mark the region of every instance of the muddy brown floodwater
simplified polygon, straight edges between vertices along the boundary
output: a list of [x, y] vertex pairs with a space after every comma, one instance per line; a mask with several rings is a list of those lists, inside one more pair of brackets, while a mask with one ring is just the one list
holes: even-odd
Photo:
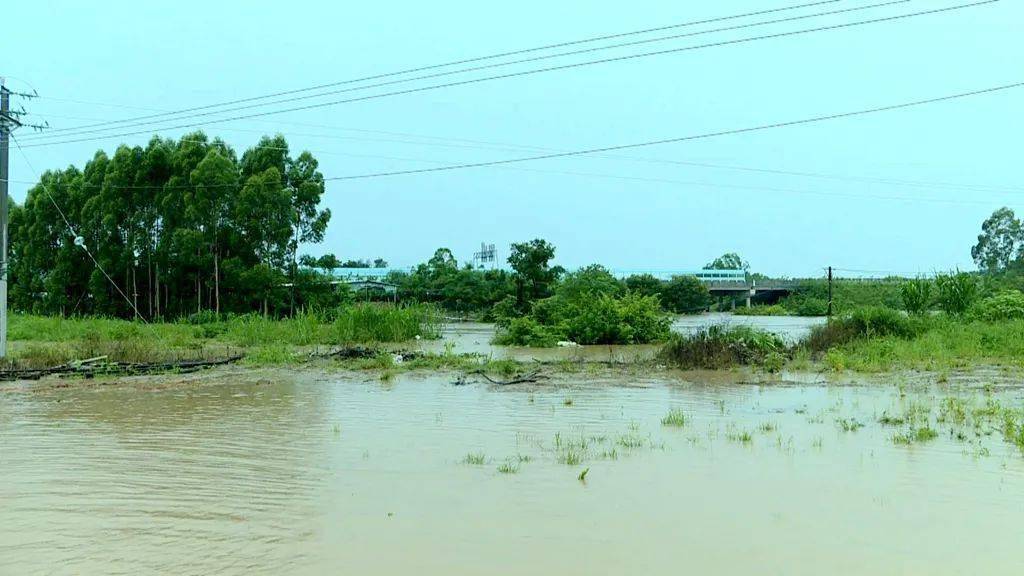
[[[562, 375], [547, 385], [529, 388], [452, 385], [452, 375], [403, 375], [386, 384], [368, 375], [272, 371], [252, 376], [228, 374], [154, 390], [128, 384], [39, 389], [38, 384], [10, 385], [0, 391], [0, 574], [239, 574], [437, 574], [1024, 574], [1024, 456], [999, 434], [979, 427], [960, 439], [936, 418], [943, 399], [954, 396], [970, 406], [993, 402], [1020, 407], [1020, 388], [979, 389], [942, 386], [711, 385], [684, 382], [669, 375], [640, 379], [609, 375]], [[879, 424], [880, 415], [926, 411], [939, 437], [905, 446], [892, 441], [901, 428]], [[661, 423], [673, 408], [685, 420], [680, 427]]]

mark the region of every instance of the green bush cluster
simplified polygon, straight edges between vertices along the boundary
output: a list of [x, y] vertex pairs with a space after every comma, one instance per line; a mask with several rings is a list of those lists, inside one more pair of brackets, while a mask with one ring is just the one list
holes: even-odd
[[663, 314], [656, 297], [627, 293], [619, 297], [607, 295], [591, 295], [570, 301], [557, 296], [536, 302], [530, 315], [509, 320], [506, 329], [496, 337], [495, 343], [507, 345], [540, 346], [551, 346], [562, 340], [570, 341], [580, 344], [641, 344], [664, 340], [669, 334], [670, 319]]
[[[887, 280], [881, 281], [857, 281], [837, 279], [833, 282], [833, 314], [841, 314], [861, 307], [872, 306], [882, 306], [897, 309], [902, 305], [899, 283]], [[792, 313], [799, 316], [826, 316], [828, 309], [828, 281], [815, 279], [801, 281], [791, 295], [783, 299], [780, 304]]]
[[536, 301], [526, 316], [516, 316], [513, 306], [506, 306], [497, 322], [504, 330], [494, 339], [497, 344], [532, 346], [551, 346], [562, 340], [583, 344], [640, 344], [664, 340], [669, 334], [670, 319], [662, 312], [658, 297], [629, 291], [606, 270], [597, 265], [569, 275], [558, 285], [554, 296]]
[[876, 306], [857, 309], [832, 320], [826, 324], [814, 327], [808, 337], [804, 340], [803, 345], [814, 352], [824, 352], [834, 347], [859, 339], [882, 337], [913, 338], [928, 328], [928, 318], [911, 318], [894, 309]]
[[1024, 294], [1019, 291], [1004, 291], [980, 300], [971, 307], [970, 316], [977, 319], [991, 322], [998, 321], [1024, 319]]

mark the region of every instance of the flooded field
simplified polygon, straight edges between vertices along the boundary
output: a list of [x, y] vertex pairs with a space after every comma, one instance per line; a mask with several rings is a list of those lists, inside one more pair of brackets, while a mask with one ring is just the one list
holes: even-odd
[[[454, 322], [443, 326], [441, 340], [424, 341], [418, 345], [425, 351], [440, 353], [449, 345], [457, 353], [475, 353], [498, 358], [511, 358], [519, 360], [554, 360], [566, 358], [603, 361], [627, 361], [652, 358], [660, 347], [656, 345], [602, 345], [544, 349], [498, 346], [490, 344], [497, 330], [494, 324], [473, 322]], [[737, 316], [726, 313], [708, 313], [697, 315], [676, 317], [672, 325], [672, 332], [687, 334], [717, 324], [746, 325], [758, 327], [777, 334], [788, 342], [793, 343], [810, 333], [812, 327], [826, 322], [824, 317], [768, 316]]]
[[155, 389], [124, 385], [38, 389], [9, 384], [0, 393], [0, 574], [680, 574], [1024, 574], [1024, 457], [985, 414], [1024, 403], [1020, 388], [974, 386], [708, 385], [667, 377], [640, 381], [611, 375], [563, 375], [542, 386], [497, 388], [476, 384], [456, 386], [447, 375], [404, 375], [387, 384], [369, 376], [280, 371], [261, 375], [223, 374]]
[[682, 333], [691, 333], [715, 324], [745, 325], [764, 329], [778, 335], [788, 342], [793, 343], [808, 335], [813, 327], [827, 322], [825, 317], [781, 316], [744, 316], [718, 312], [697, 315], [677, 317], [673, 323], [672, 331]]

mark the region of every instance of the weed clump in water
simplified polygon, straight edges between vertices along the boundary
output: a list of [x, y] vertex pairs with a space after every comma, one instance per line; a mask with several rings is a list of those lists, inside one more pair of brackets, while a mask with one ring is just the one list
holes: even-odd
[[[736, 326], [714, 325], [689, 335], [675, 335], [661, 350], [659, 357], [662, 361], [680, 368], [689, 369], [724, 369], [739, 365], [764, 364], [766, 359], [775, 355], [781, 355], [787, 350], [784, 342], [776, 335], [763, 330], [747, 326]], [[773, 365], [778, 363], [775, 357]]]
[[850, 418], [848, 419], [842, 419], [838, 422], [841, 429], [845, 432], [854, 432], [865, 426], [863, 423], [854, 418]]
[[745, 444], [749, 444], [753, 442], [753, 435], [748, 431], [734, 431], [726, 432], [726, 438], [733, 441]]
[[684, 412], [680, 409], [676, 408], [677, 409], [671, 409], [661, 420], [662, 426], [683, 427], [687, 422], [687, 418]]
[[938, 432], [929, 426], [926, 425], [910, 430], [904, 433], [900, 433], [893, 436], [893, 441], [895, 444], [908, 445], [930, 441], [938, 437]]
[[504, 474], [514, 474], [519, 472], [519, 464], [515, 462], [509, 462], [511, 461], [503, 463], [497, 467], [497, 472]]
[[477, 466], [485, 464], [486, 458], [485, 454], [481, 452], [475, 453], [468, 453], [463, 460], [464, 464]]

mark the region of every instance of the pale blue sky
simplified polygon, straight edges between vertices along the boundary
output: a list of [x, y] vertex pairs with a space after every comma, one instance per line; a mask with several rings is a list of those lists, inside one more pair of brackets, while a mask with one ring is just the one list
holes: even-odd
[[[333, 251], [342, 257], [384, 257], [398, 266], [423, 261], [439, 246], [448, 246], [464, 261], [482, 241], [495, 242], [503, 259], [509, 242], [544, 237], [557, 245], [559, 263], [572, 267], [597, 261], [616, 268], [694, 268], [725, 251], [739, 251], [758, 271], [783, 275], [818, 275], [824, 266], [909, 273], [971, 266], [969, 250], [985, 217], [1002, 204], [1017, 208], [1024, 186], [1020, 174], [1024, 89], [864, 117], [622, 152], [632, 159], [593, 157], [541, 161], [509, 167], [329, 183], [324, 203], [335, 213], [325, 243], [309, 252]], [[1005, 0], [994, 4], [894, 22], [640, 59], [367, 101], [206, 127], [241, 151], [265, 133], [283, 132], [295, 150], [313, 150], [328, 177], [525, 155], [477, 142], [571, 150], [674, 137], [923, 99], [1024, 80], [1021, 1]], [[781, 6], [786, 2], [558, 1], [522, 0], [504, 4], [473, 2], [115, 2], [19, 2], [6, 7], [0, 46], [0, 70], [15, 90], [29, 82], [45, 96], [26, 105], [57, 128], [144, 114], [143, 110], [68, 102], [72, 100], [171, 110], [538, 45]], [[958, 5], [948, 0], [916, 0], [899, 6], [576, 57], [576, 61]], [[96, 149], [148, 140], [139, 136], [25, 149], [37, 169], [83, 164]], [[631, 158], [669, 160], [838, 175], [841, 180], [636, 161]], [[34, 179], [18, 152], [12, 148], [12, 180]], [[776, 16], [817, 12], [874, 3], [851, 0]], [[891, 180], [962, 184], [970, 188], [904, 186]], [[26, 184], [14, 182], [11, 195], [23, 200]], [[850, 180], [860, 177], [890, 180], [885, 183]]]

